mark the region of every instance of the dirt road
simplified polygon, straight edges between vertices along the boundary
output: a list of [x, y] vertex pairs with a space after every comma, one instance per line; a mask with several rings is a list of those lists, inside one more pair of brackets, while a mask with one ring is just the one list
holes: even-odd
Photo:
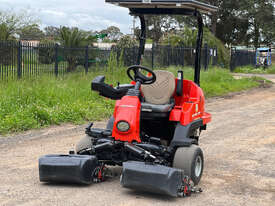
[[[68, 125], [30, 132], [12, 137], [0, 137], [0, 204], [9, 206], [20, 205], [36, 206], [41, 205], [85, 205], [115, 205], [119, 206], [170, 205], [224, 205], [253, 205], [258, 206], [275, 205], [275, 87], [264, 89], [257, 89], [229, 98], [210, 99], [207, 103], [207, 110], [213, 114], [213, 121], [201, 137], [201, 146], [205, 155], [205, 171], [200, 185], [205, 192], [186, 198], [173, 198], [134, 192], [120, 187], [118, 177], [103, 183], [89, 186], [61, 185], [55, 185], [41, 184], [38, 179], [38, 158], [42, 155], [52, 153], [65, 153], [73, 147], [75, 142], [83, 135], [83, 126], [74, 126]], [[97, 123], [98, 127], [105, 126], [103, 122]]]

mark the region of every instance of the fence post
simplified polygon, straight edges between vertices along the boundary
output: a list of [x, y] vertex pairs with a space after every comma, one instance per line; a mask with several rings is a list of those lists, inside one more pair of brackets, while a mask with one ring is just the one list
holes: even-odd
[[17, 74], [19, 80], [22, 76], [22, 46], [21, 41], [19, 41], [18, 46], [18, 63], [17, 68], [18, 66], [17, 70]]
[[89, 64], [88, 60], [89, 62], [88, 48], [89, 50], [88, 44], [85, 49], [85, 72], [87, 75], [88, 72]]
[[154, 41], [152, 44], [152, 69], [154, 69]]
[[215, 58], [215, 66], [217, 66], [218, 62], [218, 48], [219, 47], [215, 46], [215, 55], [216, 53]]
[[205, 43], [204, 48], [204, 57], [205, 55], [204, 59], [205, 57], [204, 62], [204, 70], [206, 71], [208, 68], [208, 47], [207, 43]]
[[[233, 72], [235, 68], [235, 66], [234, 63], [235, 65], [234, 58], [234, 57], [236, 49], [235, 48], [231, 47], [230, 52], [231, 56], [230, 61], [230, 71]], [[232, 50], [234, 49], [234, 51]]]
[[185, 52], [185, 46], [183, 43], [182, 48], [182, 56], [183, 54], [182, 59], [182, 67], [184, 67], [185, 63], [185, 58], [184, 60]]
[[58, 76], [58, 44], [55, 44], [55, 75]]

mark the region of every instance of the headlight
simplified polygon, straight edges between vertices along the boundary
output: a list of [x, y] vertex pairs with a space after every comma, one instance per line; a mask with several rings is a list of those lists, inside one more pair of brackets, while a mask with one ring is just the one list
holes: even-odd
[[117, 129], [122, 132], [127, 132], [130, 128], [130, 126], [128, 122], [124, 121], [121, 121], [117, 123]]

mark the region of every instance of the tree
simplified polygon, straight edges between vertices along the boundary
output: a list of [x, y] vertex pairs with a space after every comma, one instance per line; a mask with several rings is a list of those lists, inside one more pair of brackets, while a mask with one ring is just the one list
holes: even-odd
[[1, 25], [0, 23], [0, 40], [5, 41], [10, 40], [12, 38], [11, 35], [11, 34], [6, 23], [2, 23]]
[[43, 32], [40, 28], [38, 24], [31, 24], [33, 25], [28, 25], [21, 28], [18, 32], [20, 36], [20, 39], [25, 40], [40, 40], [44, 37], [44, 33]]
[[132, 37], [128, 35], [123, 35], [125, 36], [122, 36], [116, 45], [116, 48], [121, 49], [128, 48], [132, 48], [136, 46], [137, 46], [137, 41], [132, 38]]
[[40, 21], [35, 17], [34, 17], [27, 11], [23, 11], [16, 13], [9, 11], [3, 12], [5, 11], [0, 11], [0, 25], [4, 24], [6, 28], [6, 32], [8, 33], [9, 37], [10, 38], [15, 37], [21, 29], [25, 27], [31, 25], [36, 24]]
[[147, 36], [152, 39], [154, 43], [158, 43], [161, 38], [163, 34], [162, 28], [163, 16], [155, 16], [151, 15], [146, 17], [147, 25], [148, 25]]
[[218, 17], [216, 25], [216, 31], [215, 35], [222, 41], [228, 45], [234, 45], [239, 44], [242, 42], [247, 42], [247, 32], [249, 28], [248, 22], [247, 19], [242, 17], [242, 12], [239, 8], [241, 7], [241, 1], [233, 0], [231, 1], [224, 1], [221, 3], [221, 7], [219, 9], [218, 14], [217, 12]]
[[[78, 48], [83, 47], [90, 44], [96, 40], [87, 33], [81, 31], [77, 28], [75, 28], [61, 27], [60, 32], [60, 36], [61, 44], [62, 46], [67, 47], [67, 49], [65, 48], [64, 52], [65, 54], [65, 58], [68, 63], [67, 72], [71, 72], [75, 70], [77, 65], [77, 59], [79, 55], [79, 51], [76, 49], [72, 49], [74, 48]], [[80, 55], [83, 56], [83, 53]]]
[[81, 31], [77, 28], [75, 28], [61, 27], [60, 32], [61, 44], [66, 47], [77, 48], [77, 47], [81, 47], [87, 45], [88, 42], [87, 41], [88, 36], [83, 32]]
[[112, 26], [109, 27], [99, 32], [99, 34], [107, 34], [108, 41], [109, 40], [113, 42], [117, 42], [123, 34], [118, 27]]
[[214, 12], [210, 17], [210, 21], [211, 19], [209, 27], [212, 33], [216, 36], [217, 27], [217, 23], [220, 10], [221, 12], [220, 8], [222, 7], [223, 0], [208, 0], [207, 3], [208, 3], [219, 8], [218, 12]]
[[38, 59], [41, 64], [52, 64], [55, 60], [55, 53], [54, 42], [51, 40], [46, 39], [42, 39], [39, 44], [38, 47]]
[[263, 0], [259, 1], [253, 0], [241, 0], [243, 1], [235, 0], [228, 1], [222, 0], [207, 0], [207, 2], [213, 5], [218, 6], [218, 12], [214, 14], [210, 17], [210, 21], [207, 25], [212, 31], [215, 35], [225, 43], [229, 45], [231, 44], [235, 45], [242, 44], [249, 45], [253, 44], [256, 48], [262, 43], [266, 44], [270, 44], [274, 42], [275, 34], [274, 1], [270, 0]]
[[45, 33], [45, 37], [52, 40], [57, 40], [60, 36], [60, 28], [52, 26], [48, 26], [44, 28]]
[[245, 0], [247, 1], [243, 2], [242, 8], [244, 12], [244, 18], [246, 18], [249, 24], [248, 36], [250, 41], [254, 46], [255, 47], [259, 47], [261, 43], [264, 43], [271, 44], [275, 37], [275, 20], [274, 7], [275, 5], [273, 1], [267, 0], [256, 1], [252, 0]]
[[[5, 23], [1, 23], [3, 24], [0, 24], [0, 45], [1, 43], [0, 56], [0, 64], [6, 65], [10, 65], [17, 53], [17, 50], [13, 47], [10, 45], [6, 43], [6, 41], [11, 40], [13, 40], [13, 37], [12, 37], [10, 32], [6, 24]], [[3, 42], [1, 42], [1, 41], [5, 41]]]
[[[225, 48], [224, 44], [211, 33], [209, 29], [205, 28], [204, 29], [203, 46], [206, 42], [210, 48], [212, 48], [216, 47], [218, 51], [218, 63], [221, 64], [225, 65], [226, 67], [230, 67], [229, 66], [230, 57], [228, 49]], [[177, 34], [171, 34], [169, 42], [172, 47], [182, 46], [194, 48], [196, 44], [197, 34], [197, 29], [193, 29], [187, 26]], [[191, 64], [190, 60], [192, 59], [188, 54], [184, 56], [186, 62], [190, 62]], [[163, 43], [167, 44], [168, 42], [168, 37], [167, 37], [163, 39]], [[160, 57], [163, 58], [158, 61], [160, 61], [164, 58]]]
[[[157, 44], [160, 40], [161, 38], [168, 29], [169, 31], [169, 22], [166, 16], [154, 15], [148, 15], [145, 17], [146, 25], [147, 25], [146, 29], [146, 37], [152, 39], [154, 43], [156, 43]], [[139, 39], [141, 30], [138, 27], [134, 29], [134, 34], [139, 41]]]
[[120, 65], [121, 67], [123, 62], [126, 66], [132, 65], [136, 63], [137, 53], [137, 41], [134, 39], [129, 35], [126, 35], [122, 36], [114, 48], [116, 53], [116, 56], [119, 57], [118, 63], [119, 61]]

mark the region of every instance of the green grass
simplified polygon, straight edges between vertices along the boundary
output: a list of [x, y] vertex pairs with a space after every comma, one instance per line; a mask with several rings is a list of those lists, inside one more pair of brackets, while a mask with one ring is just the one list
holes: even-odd
[[[248, 89], [259, 86], [259, 84], [255, 78], [250, 78], [234, 79], [233, 77], [228, 70], [224, 69], [216, 68], [212, 68], [207, 71], [202, 71], [201, 74], [201, 88], [203, 89], [205, 97], [211, 97], [224, 95], [231, 92], [236, 92]], [[184, 71], [184, 78], [187, 79], [193, 80], [193, 69], [189, 68], [185, 68]], [[177, 69], [171, 67], [167, 69], [169, 70], [176, 74]]]
[[255, 68], [254, 66], [250, 65], [248, 66], [238, 67], [233, 71], [236, 73], [244, 73], [261, 74], [275, 74], [275, 66], [274, 64], [270, 66], [265, 69], [263, 67]]
[[[96, 76], [105, 73], [106, 77], [105, 82], [115, 85], [118, 81], [121, 83], [128, 83], [129, 80], [126, 74], [126, 68], [106, 73], [106, 71], [98, 72], [92, 72], [87, 75], [81, 72], [73, 74], [68, 74], [62, 77], [55, 78], [54, 76], [49, 76], [45, 75], [34, 79], [23, 79], [19, 81], [12, 81], [0, 82], [0, 134], [6, 134], [35, 128], [39, 128], [68, 122], [76, 124], [80, 124], [89, 121], [101, 120], [108, 117], [113, 113], [114, 101], [101, 97], [95, 92], [91, 92], [90, 87], [91, 80]], [[246, 79], [235, 80], [228, 70], [217, 69], [212, 69], [207, 72], [202, 72], [201, 85], [204, 90], [206, 97], [222, 95], [231, 92], [238, 91], [258, 86], [258, 82], [252, 79]], [[192, 69], [184, 68], [185, 78], [190, 79], [194, 78]], [[169, 66], [168, 70], [176, 74], [178, 68]]]

